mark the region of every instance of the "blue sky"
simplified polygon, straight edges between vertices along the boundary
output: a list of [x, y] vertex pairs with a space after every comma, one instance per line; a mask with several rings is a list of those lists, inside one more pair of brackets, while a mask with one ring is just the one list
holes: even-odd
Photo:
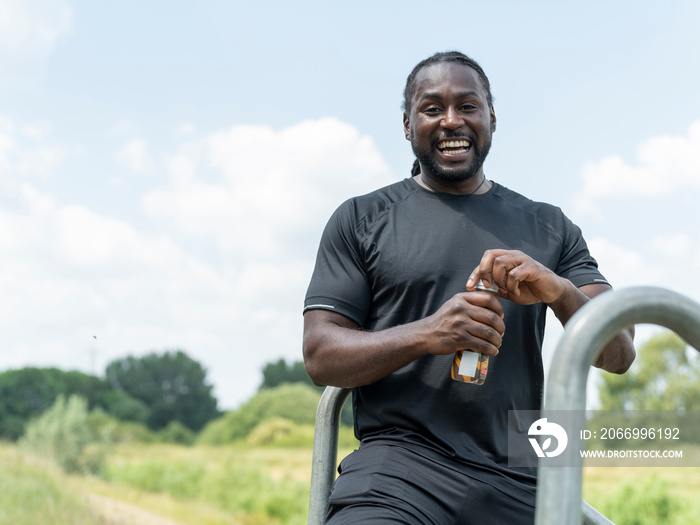
[[[559, 205], [582, 228], [602, 269], [616, 287], [655, 284], [700, 298], [700, 215], [696, 202], [700, 196], [699, 4], [689, 1], [647, 2], [441, 2], [438, 7], [421, 2], [355, 2], [341, 6], [319, 2], [96, 2], [61, 0], [0, 0], [0, 255], [1, 369], [47, 365], [101, 373], [111, 358], [181, 347], [205, 365], [224, 409], [237, 406], [256, 390], [264, 362], [301, 358], [301, 307], [321, 229], [331, 212], [343, 199], [407, 177], [413, 157], [401, 129], [401, 96], [406, 77], [415, 63], [437, 50], [458, 49], [477, 59], [490, 77], [499, 125], [485, 170], [488, 177], [530, 197]], [[550, 354], [559, 334], [553, 319], [546, 350]], [[639, 342], [650, 332], [641, 328]]]

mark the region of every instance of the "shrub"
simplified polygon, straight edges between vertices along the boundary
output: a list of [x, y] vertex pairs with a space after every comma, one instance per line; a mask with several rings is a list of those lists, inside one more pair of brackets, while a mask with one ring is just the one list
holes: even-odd
[[195, 433], [178, 421], [171, 421], [167, 426], [158, 432], [158, 436], [162, 442], [185, 445], [192, 445], [195, 439]]
[[642, 483], [636, 483], [628, 480], [601, 505], [600, 510], [617, 525], [655, 525], [663, 523], [669, 525], [676, 522], [683, 509], [679, 501], [671, 493], [668, 483], [653, 476]]
[[281, 418], [272, 418], [258, 424], [247, 437], [248, 444], [254, 446], [269, 445], [277, 442], [295, 432], [299, 427], [287, 419]]
[[60, 395], [52, 406], [39, 417], [29, 422], [24, 436], [20, 442], [22, 447], [55, 460], [62, 469], [67, 472], [97, 472], [104, 458], [105, 446], [110, 440], [108, 432], [105, 428], [97, 432], [93, 432], [90, 427], [87, 405], [87, 401], [83, 398], [75, 395], [66, 400], [64, 396]]
[[133, 442], [150, 443], [154, 443], [160, 440], [159, 436], [154, 432], [147, 428], [145, 424], [137, 422], [120, 420], [105, 412], [98, 409], [90, 412], [88, 416], [88, 424], [93, 436], [104, 436], [113, 443], [129, 443]]
[[320, 393], [311, 387], [300, 383], [286, 383], [274, 388], [261, 390], [252, 398], [238, 409], [227, 413], [222, 417], [208, 424], [199, 436], [198, 442], [205, 444], [224, 444], [247, 437], [258, 424], [270, 418], [283, 418], [297, 424], [314, 424], [316, 410], [320, 397]]

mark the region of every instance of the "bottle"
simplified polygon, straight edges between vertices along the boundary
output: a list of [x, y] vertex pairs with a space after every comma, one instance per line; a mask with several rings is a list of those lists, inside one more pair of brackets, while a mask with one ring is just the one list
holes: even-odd
[[[465, 349], [456, 352], [451, 369], [451, 376], [453, 380], [479, 385], [484, 384], [488, 370], [489, 355], [484, 354]], [[498, 287], [494, 282], [490, 287], [486, 287], [481, 280], [474, 286], [475, 290], [489, 293], [495, 295], [498, 293]]]

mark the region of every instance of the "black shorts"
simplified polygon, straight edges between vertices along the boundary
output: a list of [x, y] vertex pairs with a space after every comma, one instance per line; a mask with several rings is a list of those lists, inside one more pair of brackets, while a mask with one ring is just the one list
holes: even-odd
[[369, 444], [352, 453], [341, 462], [339, 469], [340, 475], [333, 486], [329, 501], [329, 510], [326, 523], [330, 525], [387, 523], [446, 525], [532, 525], [534, 521], [534, 497], [531, 505], [511, 496], [502, 490], [468, 475], [459, 469], [454, 469], [405, 448], [383, 444]]

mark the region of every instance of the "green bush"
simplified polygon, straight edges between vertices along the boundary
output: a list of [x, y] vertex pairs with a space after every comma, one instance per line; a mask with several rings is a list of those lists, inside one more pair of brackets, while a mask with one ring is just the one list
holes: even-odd
[[25, 449], [53, 459], [65, 472], [97, 472], [103, 461], [105, 450], [105, 445], [111, 441], [108, 427], [93, 431], [90, 426], [86, 399], [74, 395], [67, 400], [61, 394], [52, 406], [39, 417], [29, 422], [20, 444]]
[[169, 443], [185, 445], [190, 445], [194, 443], [196, 437], [194, 432], [178, 421], [171, 421], [168, 425], [157, 433], [160, 440], [165, 443]]
[[653, 476], [641, 483], [626, 480], [619, 489], [600, 505], [601, 512], [618, 525], [656, 525], [660, 524], [671, 525], [677, 523], [688, 523], [681, 517], [684, 512], [681, 502], [675, 498], [669, 487], [668, 483]]
[[107, 436], [112, 443], [130, 443], [134, 442], [149, 443], [159, 442], [161, 440], [159, 435], [147, 428], [145, 424], [131, 421], [123, 421], [116, 418], [111, 415], [100, 410], [92, 410], [88, 416], [88, 424], [93, 436], [98, 436], [103, 435]]
[[298, 432], [298, 426], [288, 419], [275, 417], [267, 420], [260, 423], [251, 431], [247, 438], [247, 443], [252, 446], [258, 446], [275, 444], [284, 439], [289, 437], [293, 433]]
[[204, 444], [224, 444], [239, 440], [247, 437], [257, 425], [266, 420], [273, 418], [283, 418], [297, 424], [314, 424], [316, 411], [320, 397], [320, 393], [312, 387], [299, 383], [286, 383], [274, 388], [263, 389], [238, 409], [227, 413], [222, 417], [211, 422], [202, 430], [197, 442]]
[[[313, 448], [315, 426], [309, 424], [299, 425], [283, 418], [271, 418], [261, 423], [252, 430], [246, 439], [247, 444], [252, 447], [268, 447], [309, 449]], [[338, 448], [344, 450], [358, 448], [359, 442], [354, 436], [354, 431], [348, 427], [340, 426], [338, 440]]]

